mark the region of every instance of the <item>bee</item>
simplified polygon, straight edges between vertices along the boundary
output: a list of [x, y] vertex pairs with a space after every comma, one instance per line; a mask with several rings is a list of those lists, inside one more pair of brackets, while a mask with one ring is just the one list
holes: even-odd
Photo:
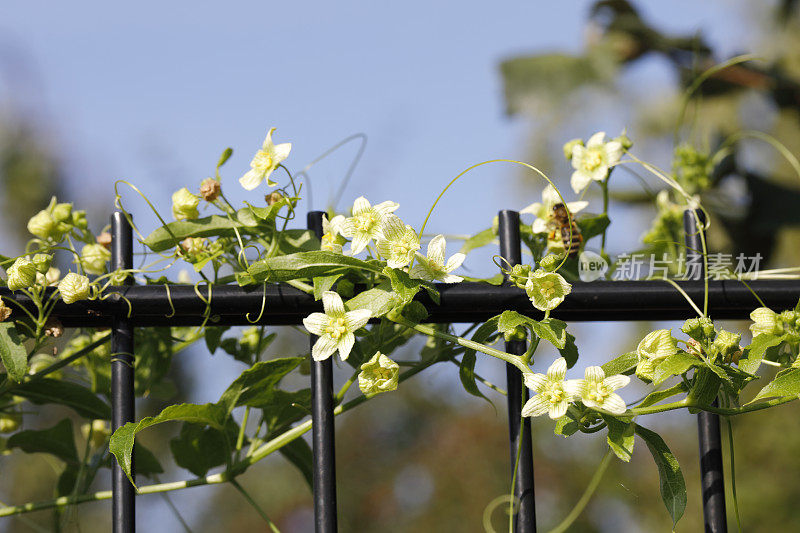
[[571, 257], [577, 257], [578, 253], [583, 242], [583, 238], [573, 216], [568, 209], [563, 203], [556, 203], [553, 208], [549, 223], [551, 230], [549, 234], [549, 240], [553, 241], [560, 240], [563, 244], [566, 253]]

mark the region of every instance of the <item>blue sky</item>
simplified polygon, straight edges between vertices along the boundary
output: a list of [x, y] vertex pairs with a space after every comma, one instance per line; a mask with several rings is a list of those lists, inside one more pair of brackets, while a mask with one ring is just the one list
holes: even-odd
[[[498, 62], [519, 53], [550, 51], [579, 52], [583, 47], [588, 1], [406, 2], [141, 2], [125, 5], [98, 1], [71, 3], [29, 0], [5, 3], [0, 9], [0, 106], [13, 106], [38, 124], [40, 131], [67, 168], [68, 200], [111, 211], [114, 180], [124, 178], [136, 183], [168, 216], [171, 192], [185, 185], [192, 189], [212, 172], [220, 151], [231, 145], [236, 152], [223, 171], [223, 186], [232, 200], [254, 199], [236, 183], [270, 126], [277, 126], [276, 141], [294, 143], [288, 166], [296, 171], [340, 139], [361, 131], [369, 136], [367, 151], [344, 196], [344, 205], [362, 193], [375, 202], [391, 199], [401, 203], [400, 216], [418, 228], [433, 200], [449, 180], [468, 166], [487, 159], [524, 157], [530, 122], [505, 116]], [[455, 187], [432, 219], [430, 231], [465, 234], [486, 228], [499, 208], [519, 209], [538, 199], [539, 189], [519, 187], [517, 168], [485, 167]], [[725, 55], [749, 49], [751, 37], [742, 26], [744, 1], [680, 1], [646, 3], [645, 16], [662, 28], [683, 33], [702, 28], [707, 38]], [[355, 150], [353, 146], [313, 169], [315, 208], [322, 208], [339, 182]], [[225, 358], [198, 358], [197, 368], [203, 393], [196, 401], [212, 401], [238, 372]], [[658, 62], [645, 63], [625, 80], [644, 89], [672, 80]], [[621, 127], [586, 109], [586, 117], [569, 138]], [[126, 204], [145, 232], [155, 227], [155, 220], [133, 194], [125, 193]], [[606, 326], [579, 326], [608, 340]]]

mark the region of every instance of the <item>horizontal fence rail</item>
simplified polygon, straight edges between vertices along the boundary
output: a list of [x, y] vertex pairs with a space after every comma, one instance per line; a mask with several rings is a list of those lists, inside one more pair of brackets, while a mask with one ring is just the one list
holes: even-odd
[[[130, 312], [130, 324], [138, 327], [196, 325], [204, 323], [206, 311], [210, 311], [208, 325], [247, 325], [252, 323], [278, 325], [299, 325], [308, 314], [322, 310], [321, 303], [305, 292], [284, 284], [269, 284], [265, 286], [242, 287], [231, 285], [211, 286], [209, 308], [204, 301], [209, 295], [208, 286], [171, 285], [168, 290], [162, 285], [110, 287], [106, 292], [111, 295], [103, 300], [83, 301], [68, 305], [58, 302], [53, 313], [65, 327], [96, 327], [111, 326], [113, 317]], [[696, 315], [684, 297], [672, 286], [664, 281], [613, 281], [573, 282], [572, 292], [551, 315], [567, 321], [616, 321], [685, 319]], [[462, 323], [483, 321], [506, 310], [512, 310], [539, 319], [544, 314], [534, 309], [524, 290], [511, 286], [499, 286], [478, 282], [464, 282], [457, 284], [436, 284], [442, 299], [438, 306], [423, 292], [415, 299], [425, 305], [431, 315], [424, 321], [434, 323]], [[766, 306], [776, 309], [794, 308], [800, 295], [800, 280], [756, 280], [745, 283], [735, 280], [709, 280], [709, 316], [720, 319], [746, 319], [752, 310], [762, 305], [753, 293], [757, 294]], [[702, 309], [704, 284], [700, 281], [676, 281], [677, 285]], [[32, 303], [25, 295], [0, 288], [0, 296], [34, 310]]]

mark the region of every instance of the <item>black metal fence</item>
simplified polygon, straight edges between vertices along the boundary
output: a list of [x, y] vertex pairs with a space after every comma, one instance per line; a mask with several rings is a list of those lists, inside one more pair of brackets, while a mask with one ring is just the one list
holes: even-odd
[[[301, 324], [304, 317], [322, 307], [312, 296], [284, 284], [250, 288], [228, 285], [211, 287], [210, 304], [199, 297], [192, 286], [127, 286], [114, 287], [108, 299], [55, 305], [53, 314], [66, 327], [111, 326], [112, 352], [112, 392], [113, 430], [134, 419], [133, 327], [198, 325], [206, 322], [209, 312], [214, 325], [250, 325], [246, 313], [265, 308], [257, 323], [275, 325]], [[589, 283], [574, 282], [572, 292], [551, 315], [566, 321], [620, 321], [686, 319], [695, 314], [683, 296], [673, 286], [661, 281], [597, 281]], [[337, 519], [332, 368], [331, 358], [311, 366], [313, 470], [315, 522], [316, 532], [337, 532]], [[416, 299], [428, 309], [430, 323], [458, 323], [482, 321], [509, 309], [538, 319], [543, 314], [533, 308], [525, 292], [508, 283], [502, 286], [465, 282], [457, 284], [436, 286], [442, 296], [438, 306], [422, 293]], [[536, 531], [533, 464], [530, 421], [520, 417], [524, 388], [519, 370], [508, 364], [508, 414], [512, 471], [520, 449], [514, 496], [519, 502], [514, 531], [528, 533]], [[746, 285], [734, 280], [709, 281], [708, 286], [708, 313], [715, 318], [747, 318], [752, 310], [761, 305], [752, 293], [757, 293], [765, 305], [775, 309], [793, 308], [800, 293], [800, 281], [755, 280]], [[702, 411], [698, 416], [702, 492], [705, 530], [716, 533], [727, 531], [719, 417]], [[135, 489], [115, 462], [112, 474], [114, 533], [135, 532]], [[130, 269], [133, 265], [133, 241], [131, 225], [122, 213], [112, 215], [112, 268]], [[521, 263], [519, 217], [515, 211], [499, 212], [500, 254], [511, 264]], [[687, 210], [685, 218], [687, 246], [692, 254], [701, 249], [695, 214]], [[700, 271], [700, 279], [676, 282], [694, 301], [702, 301], [706, 287]], [[24, 296], [0, 288], [0, 296], [32, 308], [32, 303]], [[320, 235], [322, 211], [308, 214], [308, 227]], [[521, 354], [526, 350], [525, 342], [513, 341], [506, 344], [507, 352]]]

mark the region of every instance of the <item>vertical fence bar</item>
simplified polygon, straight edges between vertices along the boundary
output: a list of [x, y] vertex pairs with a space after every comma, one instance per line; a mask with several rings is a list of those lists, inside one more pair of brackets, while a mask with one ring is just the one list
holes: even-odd
[[[316, 533], [332, 533], [337, 531], [336, 475], [335, 470], [335, 436], [332, 367], [332, 356], [325, 361], [311, 361], [313, 471], [315, 528]], [[323, 211], [310, 211], [307, 216], [307, 227], [319, 237], [323, 236], [322, 223]], [[313, 334], [310, 341], [312, 347], [317, 339]]]
[[[111, 362], [112, 416], [112, 429], [114, 430], [134, 420], [134, 346], [133, 329], [125, 315], [114, 317], [111, 332], [111, 349], [113, 356]], [[135, 494], [134, 489], [115, 459], [112, 470], [112, 487], [113, 529], [114, 533], [133, 533], [135, 529]], [[132, 228], [128, 220], [122, 212], [116, 211], [111, 218], [112, 237], [111, 266], [112, 270], [133, 268], [133, 239]], [[132, 276], [127, 276], [125, 284], [133, 284]], [[131, 468], [134, 473], [134, 462]]]
[[[516, 465], [514, 495], [518, 506], [513, 529], [517, 533], [534, 533], [536, 529], [533, 465], [530, 418], [521, 418], [521, 409], [528, 396], [527, 389], [523, 384], [521, 372], [511, 364], [506, 363], [508, 419], [509, 425], [511, 469], [513, 477]], [[499, 212], [499, 227], [500, 255], [511, 265], [522, 264], [519, 225], [519, 212], [504, 210]], [[505, 343], [505, 350], [509, 353], [521, 355], [526, 352], [526, 341], [513, 340]]]
[[[727, 532], [726, 510], [720, 425], [719, 416], [702, 410], [697, 416], [700, 454], [701, 482], [705, 531], [709, 533], [723, 533]], [[702, 255], [703, 251], [700, 230], [697, 223], [705, 224], [705, 214], [700, 210], [685, 210], [684, 215], [684, 225], [687, 250], [687, 273], [689, 264], [696, 262], [701, 266], [691, 278], [700, 280], [705, 279], [706, 271]], [[717, 405], [716, 399], [712, 405]]]

